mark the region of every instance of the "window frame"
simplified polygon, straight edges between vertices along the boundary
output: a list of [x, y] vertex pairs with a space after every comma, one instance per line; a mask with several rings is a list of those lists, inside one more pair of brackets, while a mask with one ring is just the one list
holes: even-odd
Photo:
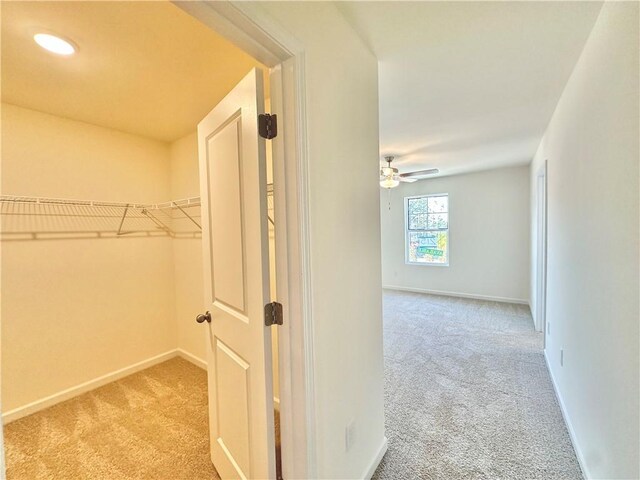
[[[427, 194], [408, 196], [404, 197], [404, 240], [405, 264], [409, 265], [426, 266], [447, 267], [450, 265], [451, 245], [450, 222], [450, 197], [448, 193], [440, 193], [436, 194]], [[447, 196], [447, 229], [431, 229], [409, 230], [409, 200], [419, 198], [442, 197]], [[411, 261], [409, 258], [409, 232], [441, 232], [446, 230], [447, 234], [447, 263], [425, 262], [421, 262]]]

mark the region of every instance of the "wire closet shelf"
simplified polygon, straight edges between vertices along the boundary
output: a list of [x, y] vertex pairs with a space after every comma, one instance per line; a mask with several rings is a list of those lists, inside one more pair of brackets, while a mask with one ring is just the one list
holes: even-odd
[[200, 233], [200, 196], [160, 203], [112, 202], [85, 200], [3, 195], [0, 198], [0, 213], [2, 217], [2, 240], [54, 238], [71, 234], [79, 234], [83, 236], [107, 237], [128, 235], [147, 236], [168, 235], [172, 237], [186, 235], [192, 236]]
[[[201, 197], [194, 197], [158, 203], [114, 202], [102, 201], [2, 195], [0, 199], [0, 214], [2, 218], [2, 226], [0, 236], [2, 240], [15, 240], [67, 238], [73, 233], [83, 238], [97, 237], [102, 238], [129, 236], [165, 236], [190, 238], [199, 236], [202, 230], [200, 216]], [[268, 184], [267, 189], [268, 221], [273, 225], [273, 184]]]

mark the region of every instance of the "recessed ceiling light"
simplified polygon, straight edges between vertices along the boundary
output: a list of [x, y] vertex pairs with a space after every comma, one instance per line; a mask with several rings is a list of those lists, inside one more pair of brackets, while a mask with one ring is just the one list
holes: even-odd
[[48, 51], [59, 55], [68, 56], [74, 54], [77, 48], [69, 41], [54, 35], [46, 33], [38, 33], [34, 35], [34, 39], [37, 44]]

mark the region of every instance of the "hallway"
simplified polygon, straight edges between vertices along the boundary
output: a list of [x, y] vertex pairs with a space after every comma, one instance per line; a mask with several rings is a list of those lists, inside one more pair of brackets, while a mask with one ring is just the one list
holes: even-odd
[[535, 333], [528, 306], [385, 290], [384, 299], [385, 414], [389, 449], [375, 474], [374, 479], [414, 478], [427, 479], [461, 479], [498, 478], [521, 479], [580, 479], [582, 475], [553, 388], [542, 352], [542, 334]]

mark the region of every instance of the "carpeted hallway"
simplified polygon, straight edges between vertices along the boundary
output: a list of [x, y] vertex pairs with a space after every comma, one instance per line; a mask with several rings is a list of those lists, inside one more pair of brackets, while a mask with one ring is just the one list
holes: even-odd
[[545, 479], [581, 479], [582, 475], [556, 399], [542, 353], [542, 335], [535, 332], [527, 306], [385, 290], [384, 300], [385, 410], [389, 448], [373, 479]]
[[176, 480], [219, 479], [209, 457], [207, 393], [207, 375], [205, 371], [180, 358], [175, 358], [168, 361], [4, 426], [7, 470], [7, 480], [29, 480], [42, 479], [65, 480], [87, 479], [114, 480], [139, 479]]

